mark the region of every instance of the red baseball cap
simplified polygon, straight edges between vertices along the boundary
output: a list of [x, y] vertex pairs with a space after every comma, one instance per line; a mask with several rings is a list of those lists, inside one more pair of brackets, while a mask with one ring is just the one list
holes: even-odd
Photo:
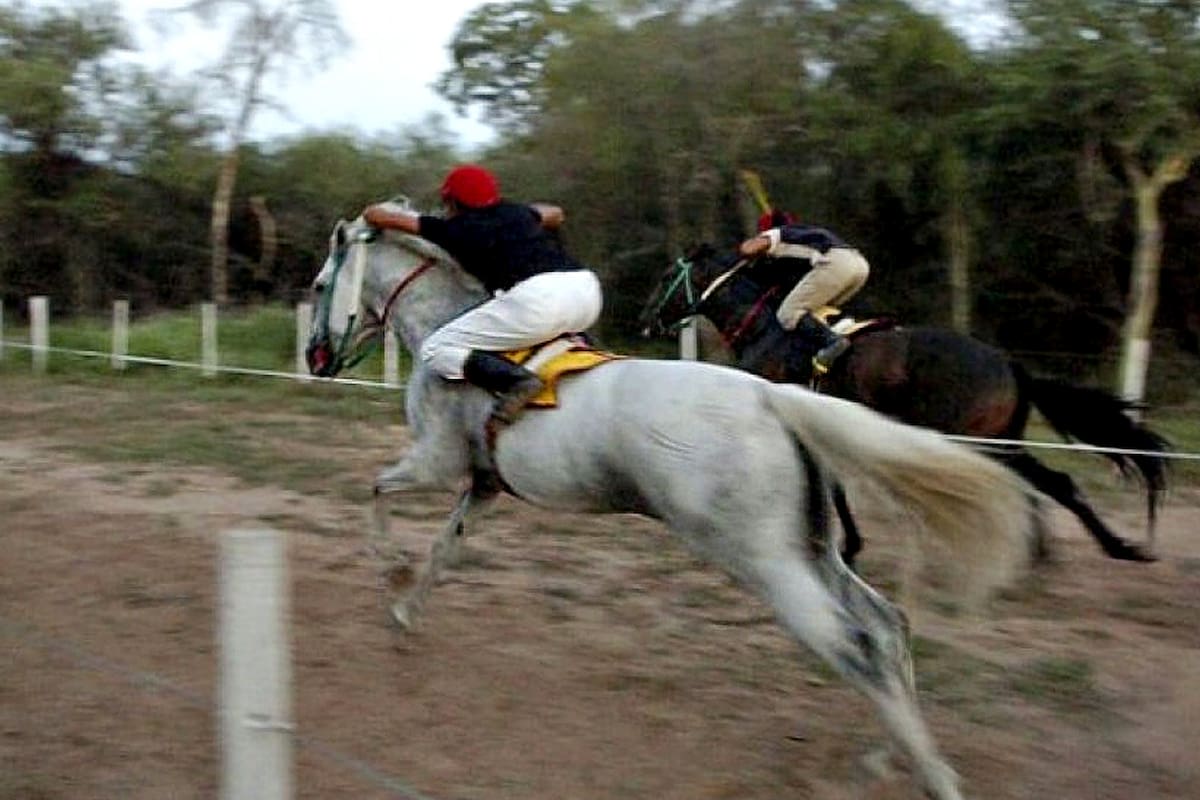
[[472, 164], [464, 164], [456, 167], [449, 172], [441, 187], [442, 200], [453, 200], [464, 207], [473, 208], [484, 208], [500, 203], [500, 189], [498, 181], [492, 173], [483, 167]]
[[757, 224], [757, 229], [759, 233], [765, 232], [767, 230], [796, 222], [796, 218], [792, 213], [775, 210], [771, 210], [762, 214], [759, 218]]

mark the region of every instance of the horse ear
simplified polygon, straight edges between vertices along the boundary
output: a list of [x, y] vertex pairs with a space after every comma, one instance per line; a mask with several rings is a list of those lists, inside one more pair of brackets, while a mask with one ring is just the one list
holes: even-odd
[[345, 218], [340, 218], [335, 224], [331, 237], [331, 244], [334, 249], [342, 247], [346, 241], [346, 233], [349, 223]]

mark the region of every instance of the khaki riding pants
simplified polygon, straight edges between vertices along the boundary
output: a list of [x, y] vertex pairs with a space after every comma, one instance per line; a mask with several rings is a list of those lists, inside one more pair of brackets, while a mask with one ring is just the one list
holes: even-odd
[[785, 329], [793, 330], [803, 315], [827, 305], [840, 306], [856, 294], [865, 284], [869, 275], [869, 263], [856, 248], [834, 247], [827, 253], [814, 260], [812, 268], [797, 284], [782, 301], [777, 312], [777, 317]]

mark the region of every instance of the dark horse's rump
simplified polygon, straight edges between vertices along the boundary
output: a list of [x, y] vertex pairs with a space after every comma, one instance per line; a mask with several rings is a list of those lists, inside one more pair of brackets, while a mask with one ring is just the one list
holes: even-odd
[[[1000, 349], [946, 328], [892, 326], [863, 331], [820, 383], [819, 391], [856, 401], [902, 421], [956, 435], [1011, 440], [1022, 440], [1031, 409], [1036, 408], [1062, 437], [1109, 449], [1103, 454], [1125, 473], [1140, 477], [1146, 489], [1149, 538], [1152, 542], [1158, 499], [1166, 488], [1165, 460], [1152, 454], [1168, 451], [1167, 441], [1130, 418], [1126, 402], [1101, 390], [1033, 376]], [[643, 311], [644, 328], [665, 328], [697, 312], [709, 318], [724, 337], [740, 367], [773, 380], [808, 384], [811, 379], [811, 355], [802, 339], [782, 329], [772, 312], [784, 293], [764, 284], [771, 276], [769, 269], [756, 265], [729, 273], [735, 260], [704, 246], [668, 270]], [[1112, 558], [1149, 561], [1149, 554], [1116, 534], [1100, 519], [1069, 475], [1045, 466], [1020, 445], [999, 445], [987, 449], [1043, 492], [1073, 512]], [[852, 556], [857, 535], [842, 497], [837, 506], [847, 528], [847, 551]], [[728, 276], [707, 296], [704, 291], [722, 275]]]

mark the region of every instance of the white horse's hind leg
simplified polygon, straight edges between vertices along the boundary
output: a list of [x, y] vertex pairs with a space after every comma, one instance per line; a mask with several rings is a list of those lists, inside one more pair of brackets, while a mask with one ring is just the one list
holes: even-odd
[[816, 570], [825, 566], [805, 561], [797, 552], [758, 561], [753, 570], [783, 625], [875, 703], [880, 716], [893, 741], [911, 759], [927, 792], [938, 800], [960, 800], [956, 774], [941, 757], [917, 706], [904, 616], [848, 570], [821, 580]]

